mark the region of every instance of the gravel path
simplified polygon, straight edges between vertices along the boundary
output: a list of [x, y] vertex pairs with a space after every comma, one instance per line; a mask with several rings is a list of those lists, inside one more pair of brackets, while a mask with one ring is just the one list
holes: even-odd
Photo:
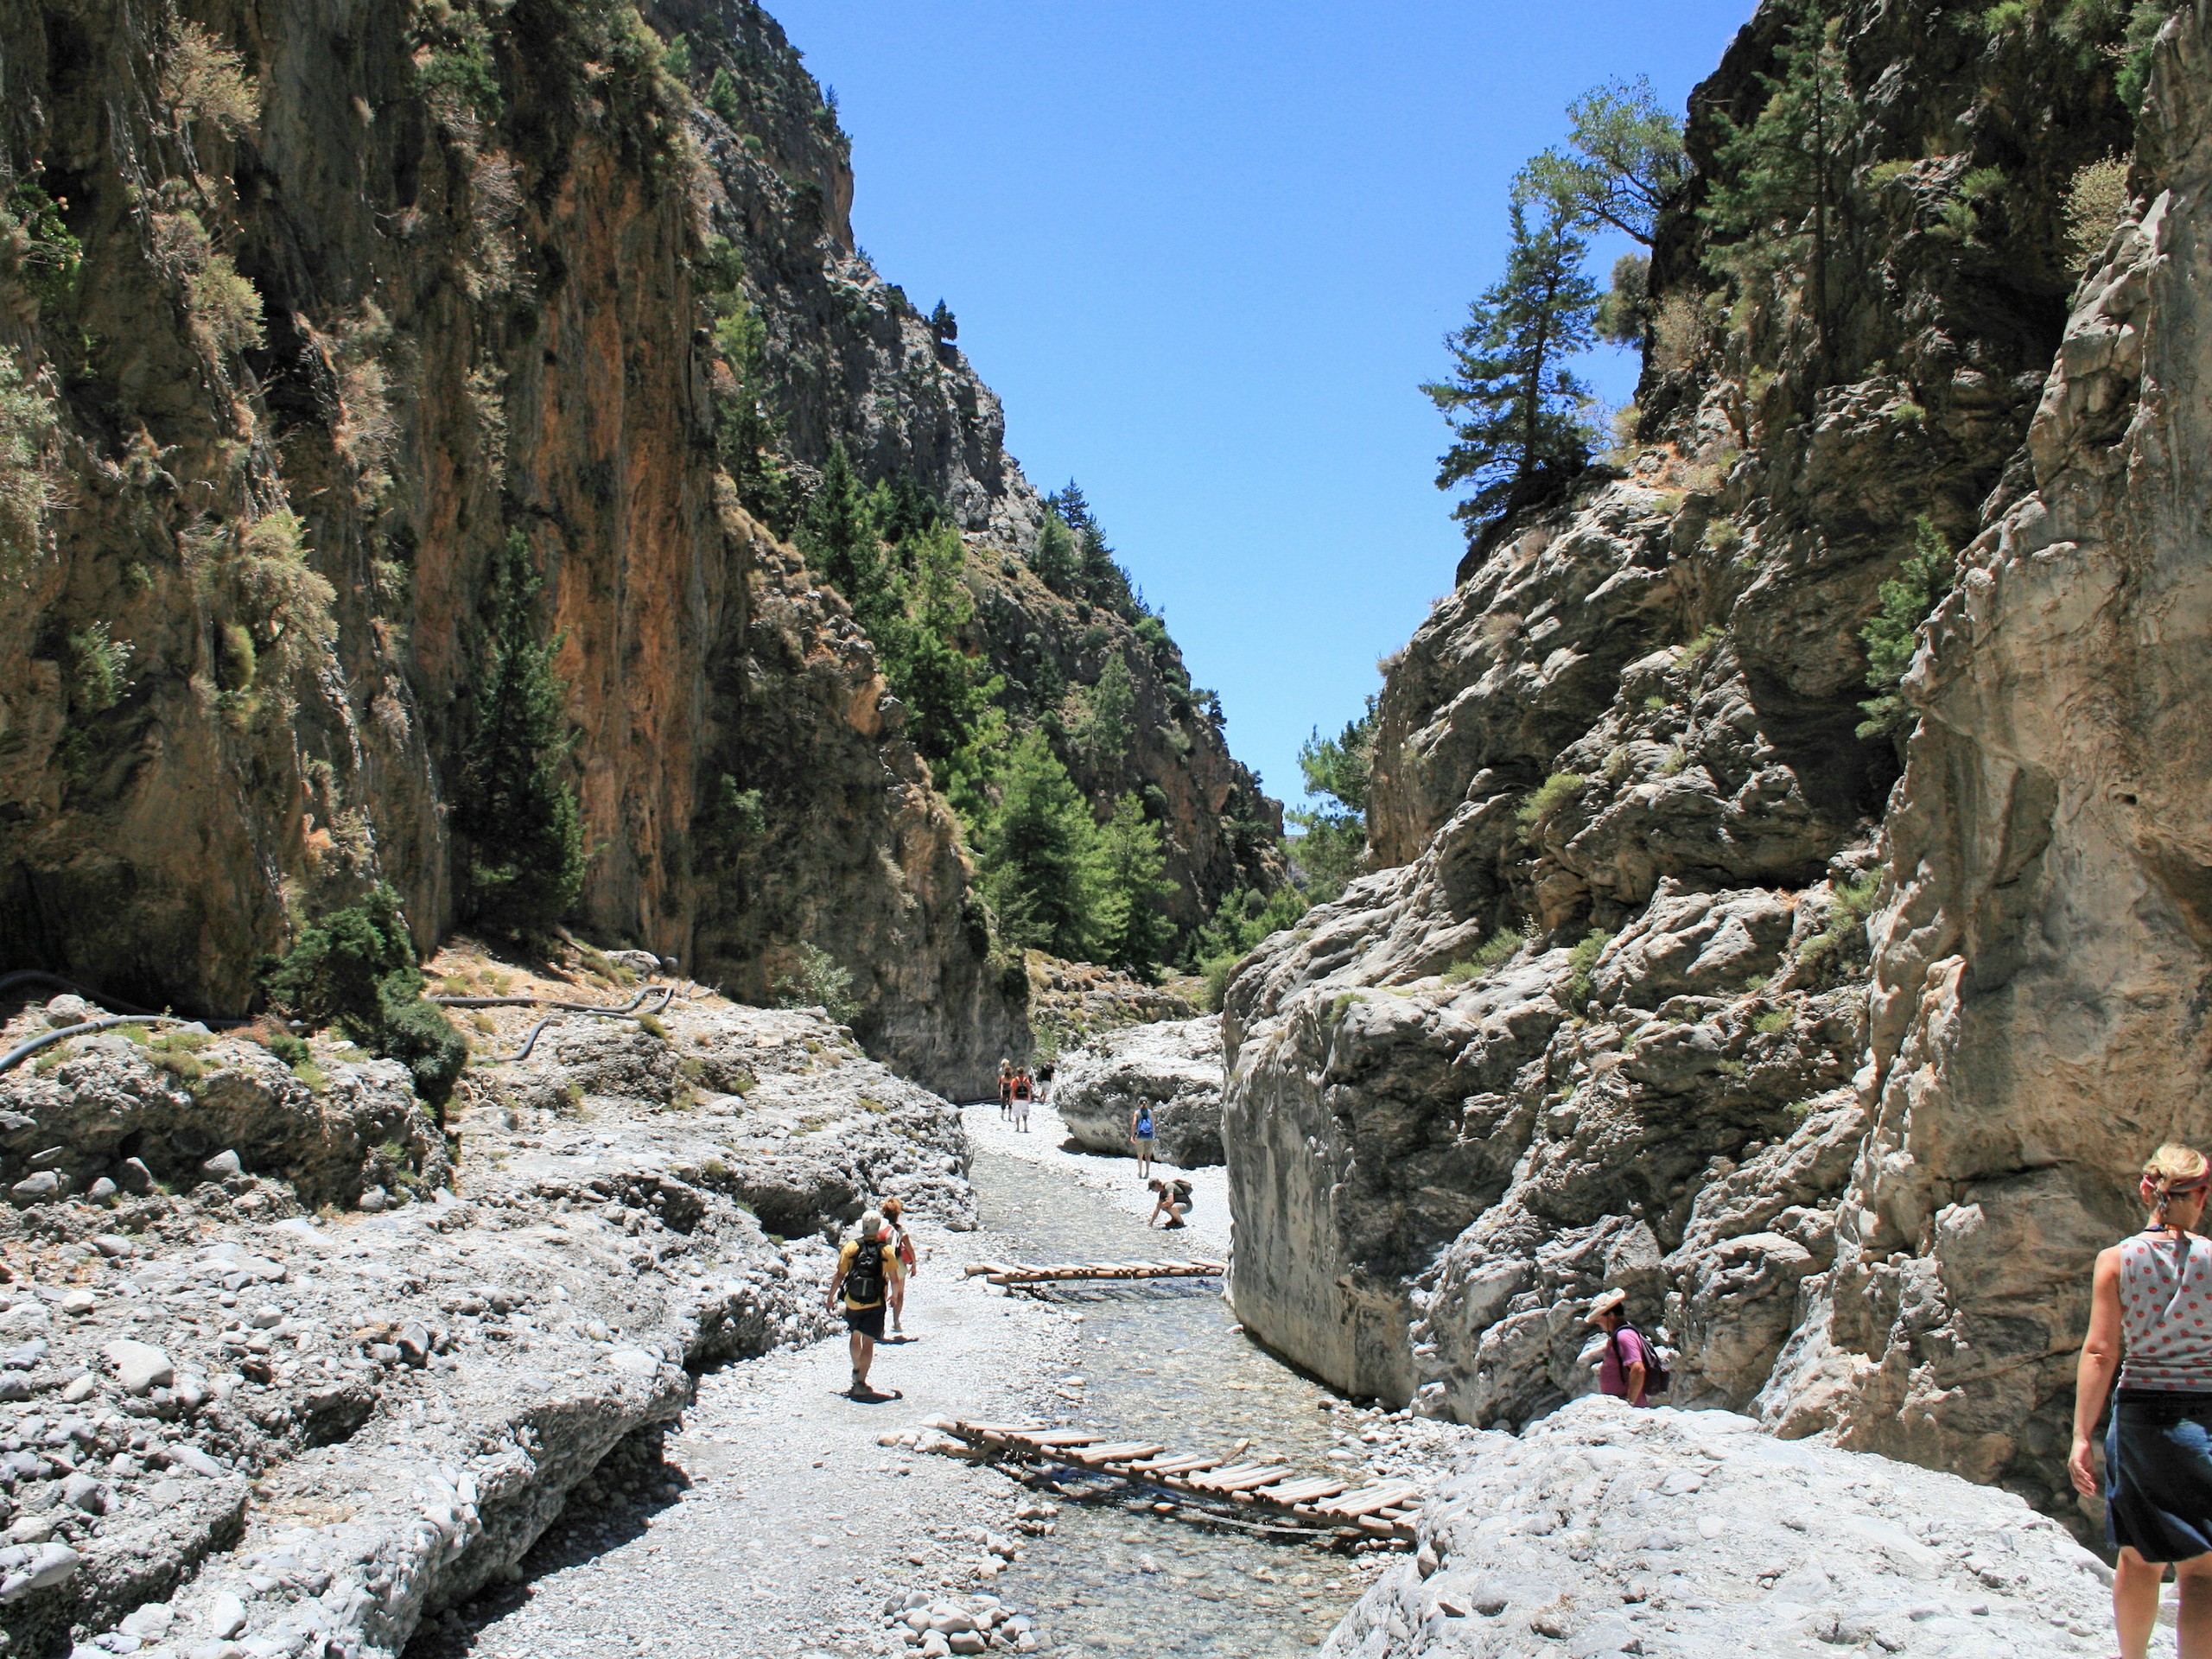
[[845, 1399], [846, 1344], [838, 1338], [725, 1368], [700, 1378], [696, 1402], [666, 1442], [663, 1465], [641, 1465], [609, 1502], [559, 1522], [524, 1560], [523, 1581], [475, 1602], [416, 1638], [410, 1659], [541, 1659], [542, 1656], [643, 1653], [676, 1659], [904, 1650], [882, 1630], [881, 1608], [896, 1594], [987, 1589], [983, 1529], [1011, 1535], [1013, 1509], [1027, 1496], [995, 1472], [880, 1440], [912, 1433], [932, 1415], [1017, 1413], [1062, 1359], [1071, 1326], [1058, 1312], [1025, 1299], [1004, 1298], [959, 1274], [991, 1236], [916, 1229], [924, 1259], [906, 1305], [907, 1342], [880, 1346], [871, 1382], [906, 1397], [873, 1408]]
[[[1135, 1157], [1112, 1157], [1066, 1150], [1067, 1129], [1050, 1104], [1033, 1106], [1028, 1133], [1019, 1133], [1001, 1120], [995, 1104], [963, 1107], [962, 1116], [971, 1145], [1034, 1162], [1064, 1174], [1069, 1182], [1100, 1193], [1119, 1207], [1141, 1219], [1150, 1215], [1156, 1198], [1137, 1177]], [[1161, 1232], [1154, 1252], [1162, 1257], [1205, 1252], [1224, 1259], [1230, 1248], [1230, 1221], [1225, 1168], [1217, 1166], [1182, 1171], [1155, 1160], [1154, 1171], [1189, 1180], [1193, 1187], [1193, 1209], [1179, 1245], [1168, 1243], [1178, 1236]]]

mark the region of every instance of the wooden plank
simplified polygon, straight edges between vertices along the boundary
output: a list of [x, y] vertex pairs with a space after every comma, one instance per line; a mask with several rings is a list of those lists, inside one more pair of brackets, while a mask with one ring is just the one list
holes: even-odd
[[1201, 1454], [1154, 1459], [1132, 1464], [1132, 1469], [1138, 1473], [1160, 1476], [1189, 1475], [1219, 1467], [1221, 1459]]
[[1255, 1470], [1249, 1473], [1236, 1475], [1225, 1479], [1217, 1476], [1208, 1476], [1192, 1483], [1205, 1490], [1233, 1494], [1274, 1484], [1293, 1472], [1287, 1466], [1273, 1465]]
[[1129, 1441], [1089, 1446], [1083, 1451], [1085, 1458], [1109, 1463], [1125, 1464], [1159, 1455], [1165, 1448], [1158, 1442]]
[[1041, 1431], [1023, 1431], [1006, 1436], [1008, 1440], [1017, 1440], [1044, 1450], [1056, 1450], [1090, 1446], [1097, 1443], [1100, 1439], [1098, 1435], [1077, 1430], [1045, 1430]]
[[991, 1436], [1020, 1435], [1049, 1431], [1049, 1426], [1041, 1422], [1014, 1424], [994, 1424], [957, 1421], [950, 1425], [948, 1432], [963, 1435], [985, 1435]]
[[1315, 1500], [1341, 1493], [1344, 1489], [1343, 1483], [1320, 1478], [1313, 1478], [1287, 1482], [1255, 1491], [1254, 1495], [1272, 1503], [1293, 1505], [1309, 1504]]
[[1409, 1497], [1417, 1496], [1417, 1490], [1402, 1484], [1369, 1488], [1319, 1506], [1329, 1514], [1353, 1518], [1373, 1515], [1381, 1510], [1399, 1506]]

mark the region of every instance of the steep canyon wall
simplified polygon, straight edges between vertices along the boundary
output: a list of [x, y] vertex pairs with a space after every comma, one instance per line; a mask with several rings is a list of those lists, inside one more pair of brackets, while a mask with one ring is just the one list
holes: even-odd
[[844, 603], [744, 502], [715, 442], [732, 372], [710, 328], [708, 251], [721, 237], [741, 257], [780, 457], [802, 488], [839, 441], [868, 481], [903, 477], [944, 499], [967, 537], [978, 654], [1053, 663], [1063, 685], [1096, 678], [1109, 650], [1128, 657], [1141, 712], [1130, 750], [1080, 779], [1100, 804], [1134, 791], [1166, 831], [1180, 922], [1238, 884], [1268, 880], [1272, 810], [1194, 699], [1172, 643], [1051, 594], [1027, 567], [1042, 509], [1003, 446], [997, 400], [854, 248], [846, 141], [779, 28], [753, 4], [525, 0], [508, 5], [147, 5], [137, 0], [50, 0], [0, 15], [0, 340], [10, 508], [50, 492], [43, 529], [10, 518], [0, 658], [0, 965], [57, 968], [139, 1000], [228, 1013], [253, 999], [255, 963], [320, 907], [390, 881], [425, 948], [454, 925], [456, 761], [480, 695], [495, 555], [518, 533], [543, 580], [540, 624], [556, 636], [590, 855], [581, 918], [601, 939], [643, 944], [741, 995], [765, 998], [811, 944], [853, 970], [861, 1036], [901, 1069], [946, 1090], [979, 1089], [998, 1054], [1026, 1046], [1023, 975], [999, 961], [959, 834]]
[[[1950, 1468], [2063, 1510], [2063, 1421], [2093, 1250], [2133, 1225], [2133, 1166], [2167, 1134], [2202, 1135], [2204, 661], [2201, 191], [2209, 11], [2192, 5], [2167, 29], [2138, 132], [2127, 221], [2076, 277], [2056, 218], [2067, 181], [2125, 130], [2110, 73], [2044, 33], [1996, 34], [1944, 7], [1845, 6], [1838, 39], [1862, 104], [1866, 254], [1822, 346], [1792, 303], [1707, 304], [1697, 341], [1649, 358], [1641, 447], [1477, 554], [1386, 677], [1367, 876], [1246, 962], [1229, 992], [1224, 1137], [1241, 1240], [1233, 1295], [1255, 1333], [1338, 1383], [1478, 1423], [1518, 1424], [1588, 1389], [1583, 1313], [1607, 1285], [1679, 1355], [1675, 1400], [1762, 1414], [1770, 1426]], [[1923, 632], [1906, 732], [1859, 735], [1866, 663], [1858, 632], [1901, 560], [1929, 531], [1961, 551], [1959, 583]], [[1713, 187], [1714, 109], [1753, 110], [1777, 26], [1764, 7], [1692, 103], [1693, 204]], [[1654, 251], [1654, 292], [1697, 294], [1704, 229], [1678, 207]], [[1953, 207], [1970, 175], [1988, 199]]]

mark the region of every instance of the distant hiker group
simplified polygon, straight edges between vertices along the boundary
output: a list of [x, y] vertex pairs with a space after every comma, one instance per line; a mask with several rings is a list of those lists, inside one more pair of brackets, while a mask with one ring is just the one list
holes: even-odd
[[1001, 1120], [1011, 1122], [1017, 1133], [1027, 1133], [1031, 1103], [1044, 1098], [1045, 1085], [1052, 1075], [1050, 1065], [1041, 1067], [1034, 1076], [1027, 1065], [1016, 1066], [1008, 1059], [1002, 1058], [999, 1070], [999, 1090]]

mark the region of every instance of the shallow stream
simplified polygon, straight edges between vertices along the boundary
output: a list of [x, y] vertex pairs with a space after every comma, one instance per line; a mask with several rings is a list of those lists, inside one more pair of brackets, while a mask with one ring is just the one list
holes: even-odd
[[[1035, 1614], [1039, 1635], [1058, 1659], [1132, 1652], [1243, 1659], [1311, 1654], [1368, 1581], [1353, 1560], [1299, 1541], [1281, 1541], [1134, 1511], [1122, 1502], [1072, 1502], [1043, 1494], [1060, 1507], [1053, 1535], [1025, 1540], [1026, 1555], [992, 1587], [1012, 1604]], [[1078, 1324], [1081, 1385], [1064, 1384], [1039, 1413], [1065, 1425], [1162, 1442], [1173, 1452], [1226, 1453], [1241, 1439], [1252, 1442], [1249, 1452], [1314, 1474], [1332, 1469], [1329, 1393], [1262, 1351], [1242, 1333], [1216, 1289], [1164, 1283], [1122, 1289], [1053, 1293], [1052, 1301]], [[985, 1228], [1030, 1261], [1160, 1257], [1166, 1236], [1045, 1166], [979, 1147], [972, 1172]], [[1103, 1493], [1120, 1483], [1086, 1483]]]

